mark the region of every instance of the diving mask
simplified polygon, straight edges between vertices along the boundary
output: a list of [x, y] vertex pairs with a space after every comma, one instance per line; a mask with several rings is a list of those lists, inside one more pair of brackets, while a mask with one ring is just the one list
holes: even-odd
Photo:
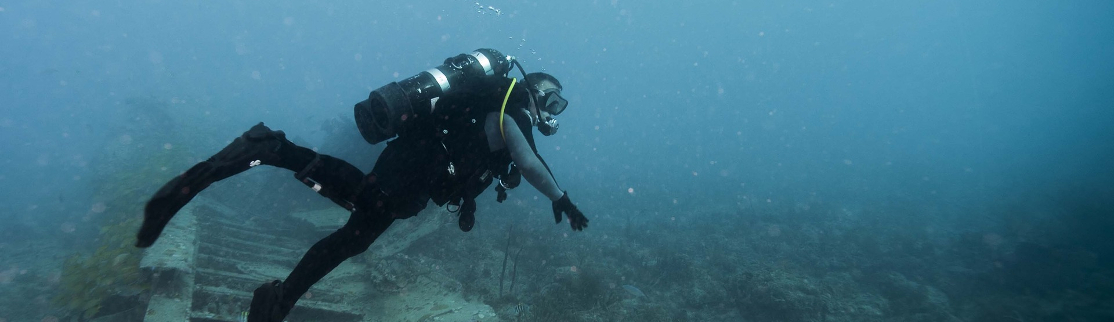
[[558, 115], [563, 112], [568, 105], [568, 101], [561, 96], [559, 90], [555, 89], [547, 89], [541, 93], [541, 97], [538, 101], [540, 103], [539, 109], [547, 112], [553, 115]]

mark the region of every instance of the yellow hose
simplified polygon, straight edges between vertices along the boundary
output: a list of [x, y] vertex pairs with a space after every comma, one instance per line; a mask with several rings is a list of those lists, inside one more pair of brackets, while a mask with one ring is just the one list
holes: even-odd
[[505, 132], [503, 124], [504, 117], [505, 113], [505, 109], [514, 85], [516, 84], [517, 80], [516, 78], [512, 78], [512, 81], [510, 86], [508, 89], [501, 107], [499, 118], [499, 123], [501, 134], [505, 142], [506, 138], [505, 137]]

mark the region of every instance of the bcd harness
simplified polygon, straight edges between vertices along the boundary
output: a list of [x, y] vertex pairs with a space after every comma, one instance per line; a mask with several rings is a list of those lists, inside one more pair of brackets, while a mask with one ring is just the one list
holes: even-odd
[[[500, 183], [496, 186], [497, 202], [503, 202], [507, 197], [507, 190], [513, 189], [521, 183], [521, 173], [509, 156], [509, 147], [505, 146], [498, 154], [488, 156], [490, 162], [483, 169], [471, 169], [473, 173], [462, 173], [462, 167], [458, 167], [452, 160], [462, 160], [461, 155], [454, 155], [453, 147], [459, 146], [460, 137], [451, 137], [446, 130], [442, 129], [444, 135], [441, 144], [450, 160], [445, 170], [449, 177], [447, 180], [458, 183], [447, 196], [431, 196], [435, 203], [439, 205], [448, 204], [450, 212], [475, 211], [475, 198], [490, 186], [494, 179], [498, 179]], [[499, 126], [500, 134], [506, 143], [505, 129], [503, 125], [505, 115], [509, 115], [515, 119], [534, 154], [549, 172], [549, 167], [538, 153], [533, 137], [532, 126], [532, 118], [525, 109], [513, 108], [508, 114], [507, 105], [515, 86], [517, 82], [517, 78], [511, 78], [499, 110]], [[486, 115], [489, 110], [480, 108], [478, 111], [466, 112], [473, 116], [471, 123], [476, 123], [476, 118]], [[453, 180], [459, 175], [469, 175], [466, 181]], [[457, 144], [445, 144], [446, 140], [459, 143]], [[466, 135], [469, 133], [458, 133], [455, 135]], [[473, 149], [478, 148], [473, 145]]]

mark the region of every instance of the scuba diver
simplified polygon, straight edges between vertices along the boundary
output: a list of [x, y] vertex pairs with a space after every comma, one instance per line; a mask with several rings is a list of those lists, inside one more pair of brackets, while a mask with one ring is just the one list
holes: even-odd
[[[516, 59], [492, 49], [480, 49], [449, 58], [441, 65], [401, 81], [388, 84], [371, 92], [368, 99], [355, 104], [355, 119], [361, 134], [372, 145], [390, 139], [370, 173], [366, 174], [347, 162], [292, 143], [282, 131], [275, 131], [259, 123], [207, 160], [195, 165], [160, 188], [146, 205], [143, 223], [137, 235], [136, 247], [145, 248], [151, 246], [174, 215], [200, 192], [211, 184], [259, 165], [267, 165], [292, 170], [297, 180], [352, 213], [343, 226], [311, 247], [285, 280], [265, 283], [254, 291], [248, 322], [282, 321], [310, 287], [347, 259], [363, 252], [396, 220], [416, 216], [430, 200], [457, 213], [459, 228], [467, 233], [475, 223], [476, 197], [496, 181], [497, 202], [506, 200], [506, 190], [515, 188], [523, 178], [552, 201], [554, 220], [559, 224], [565, 215], [574, 231], [584, 230], [589, 221], [557, 184], [547, 165], [537, 152], [533, 139], [533, 126], [546, 136], [556, 133], [559, 125], [554, 117], [564, 111], [568, 103], [561, 95], [563, 88], [557, 79], [546, 73], [526, 73]], [[522, 74], [525, 85], [507, 76], [515, 65]]]

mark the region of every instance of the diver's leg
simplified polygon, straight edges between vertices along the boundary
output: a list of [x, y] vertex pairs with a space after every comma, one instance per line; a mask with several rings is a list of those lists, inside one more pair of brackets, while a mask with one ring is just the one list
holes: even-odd
[[[249, 322], [281, 322], [287, 315], [302, 295], [314, 284], [347, 259], [363, 252], [387, 229], [394, 220], [379, 201], [384, 195], [377, 189], [370, 189], [361, 194], [360, 199], [375, 204], [368, 207], [358, 207], [344, 226], [312, 246], [285, 280], [266, 283], [255, 290], [248, 319]], [[368, 200], [369, 195], [375, 196]]]
[[145, 248], [151, 246], [174, 215], [202, 190], [213, 183], [244, 171], [259, 164], [264, 164], [289, 169], [296, 172], [303, 170], [313, 161], [317, 154], [311, 150], [294, 144], [285, 138], [283, 131], [274, 131], [259, 123], [207, 160], [197, 164], [181, 175], [176, 177], [160, 188], [146, 205], [142, 227], [138, 233], [136, 246]]
[[367, 184], [374, 185], [375, 176], [365, 176], [363, 172], [346, 161], [327, 155], [318, 155], [306, 166], [295, 174], [295, 178], [302, 182], [324, 196], [350, 211], [354, 210], [358, 196]]

